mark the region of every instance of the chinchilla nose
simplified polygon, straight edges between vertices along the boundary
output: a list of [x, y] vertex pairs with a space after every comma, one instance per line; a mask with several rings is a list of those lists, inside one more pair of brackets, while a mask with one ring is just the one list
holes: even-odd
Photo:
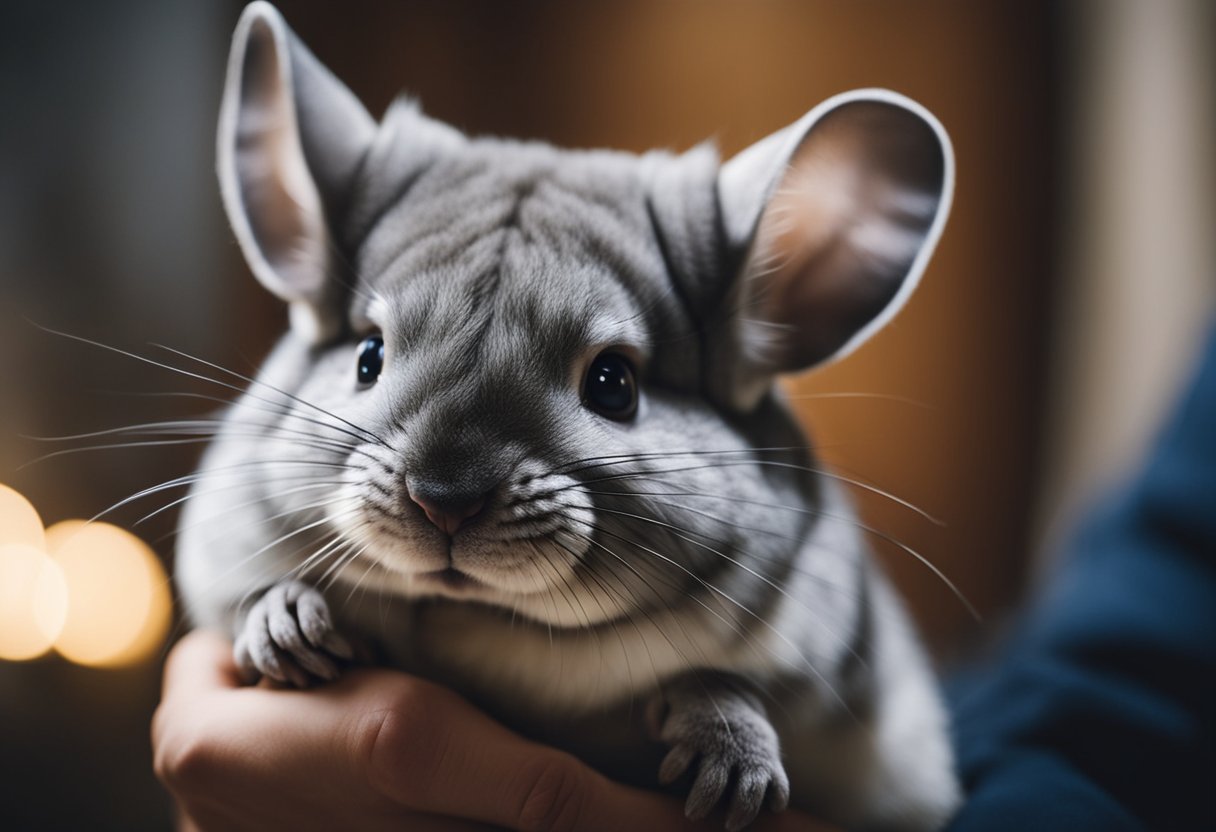
[[474, 495], [441, 488], [424, 486], [419, 484], [411, 484], [408, 489], [411, 500], [421, 508], [431, 523], [450, 536], [454, 535], [465, 522], [475, 517], [482, 512], [490, 495], [489, 491]]

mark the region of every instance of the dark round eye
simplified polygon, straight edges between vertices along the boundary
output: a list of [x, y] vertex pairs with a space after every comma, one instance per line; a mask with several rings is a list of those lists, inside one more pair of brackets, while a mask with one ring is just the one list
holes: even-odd
[[617, 353], [605, 352], [596, 357], [589, 367], [583, 386], [582, 400], [589, 407], [604, 416], [616, 420], [628, 420], [636, 413], [638, 396], [634, 371], [628, 359]]
[[382, 335], [371, 335], [364, 339], [359, 346], [357, 364], [357, 380], [360, 385], [366, 386], [374, 384], [381, 372], [384, 360], [384, 345]]

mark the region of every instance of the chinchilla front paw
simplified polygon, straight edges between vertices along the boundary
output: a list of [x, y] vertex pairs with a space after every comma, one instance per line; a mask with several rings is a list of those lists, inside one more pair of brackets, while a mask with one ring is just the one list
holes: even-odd
[[755, 819], [765, 804], [774, 812], [785, 810], [789, 799], [789, 781], [781, 761], [778, 737], [763, 712], [750, 698], [732, 691], [707, 690], [658, 700], [651, 707], [651, 728], [669, 750], [660, 767], [659, 780], [664, 785], [671, 784], [687, 773], [692, 774], [692, 783], [685, 807], [687, 817], [694, 820], [704, 818], [723, 800], [727, 810], [726, 829], [732, 832], [743, 829]]
[[299, 581], [286, 581], [272, 587], [250, 609], [234, 643], [234, 657], [239, 669], [252, 682], [263, 676], [278, 682], [305, 689], [318, 680], [330, 682], [339, 676], [339, 662], [350, 660], [354, 654], [350, 645], [335, 629], [327, 603], [319, 591]]

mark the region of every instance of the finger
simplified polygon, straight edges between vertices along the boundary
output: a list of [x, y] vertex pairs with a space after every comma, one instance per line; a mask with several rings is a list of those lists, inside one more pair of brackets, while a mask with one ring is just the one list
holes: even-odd
[[200, 692], [241, 687], [240, 674], [233, 659], [231, 642], [216, 632], [205, 630], [194, 630], [181, 639], [169, 654], [165, 664], [163, 695], [181, 691]]
[[698, 828], [684, 817], [680, 803], [658, 794], [617, 785], [567, 754], [519, 737], [449, 691], [416, 679], [404, 677], [388, 706], [365, 714], [357, 745], [369, 769], [369, 778], [389, 799], [415, 810], [468, 819], [521, 830], [545, 829], [612, 830], [643, 827], [678, 830]]
[[779, 814], [769, 814], [761, 813], [754, 823], [748, 827], [748, 832], [843, 832], [839, 827], [830, 826], [814, 820], [801, 812], [795, 811], [786, 811]]

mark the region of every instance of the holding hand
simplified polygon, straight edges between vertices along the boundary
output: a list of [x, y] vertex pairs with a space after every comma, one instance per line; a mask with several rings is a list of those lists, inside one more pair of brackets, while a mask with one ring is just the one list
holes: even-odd
[[[185, 637], [173, 651], [166, 666], [164, 696], [152, 723], [155, 770], [177, 801], [186, 829], [266, 829], [457, 830], [503, 827], [526, 830], [721, 829], [721, 820], [695, 824], [685, 819], [679, 800], [612, 782], [570, 755], [515, 735], [448, 689], [395, 671], [355, 668], [334, 683], [306, 691], [241, 686], [230, 643], [215, 634], [197, 631]], [[823, 832], [823, 828], [794, 812], [760, 818], [756, 830]]]

